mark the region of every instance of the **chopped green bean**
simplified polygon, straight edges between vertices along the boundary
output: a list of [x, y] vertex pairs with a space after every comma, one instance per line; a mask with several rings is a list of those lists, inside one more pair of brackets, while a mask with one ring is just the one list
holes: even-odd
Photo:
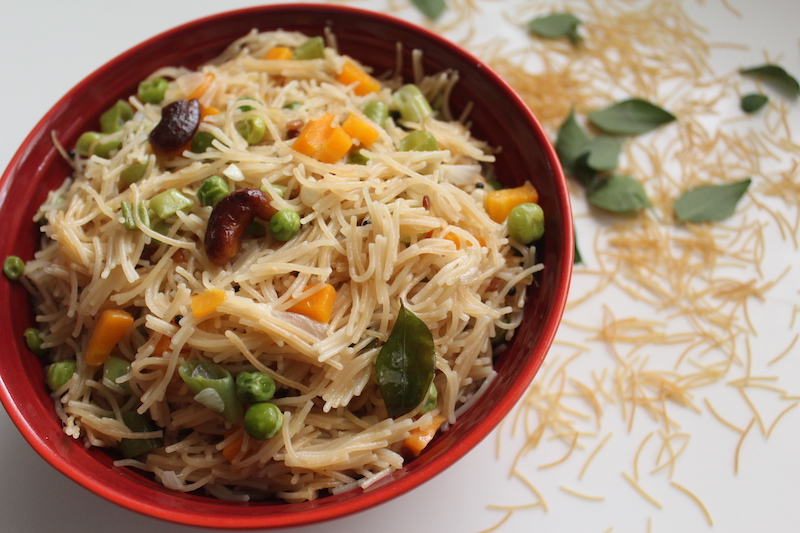
[[[121, 214], [123, 218], [123, 224], [127, 230], [134, 230], [138, 229], [134, 215], [132, 203], [125, 201], [121, 201]], [[140, 200], [137, 204], [137, 211], [138, 217], [142, 225], [150, 227], [150, 222], [149, 214], [146, 203]]]
[[[251, 111], [255, 109], [252, 105], [242, 104], [237, 106], [240, 111], [245, 112]], [[256, 101], [256, 99], [249, 96], [243, 96], [238, 98], [237, 97], [237, 101], [246, 100]]]
[[438, 390], [433, 382], [431, 382], [427, 396], [420, 413], [423, 414], [427, 413], [431, 411], [436, 407], [438, 400]]
[[389, 108], [387, 104], [381, 101], [371, 101], [364, 106], [362, 110], [365, 116], [377, 125], [382, 127], [389, 114]]
[[132, 107], [125, 100], [118, 100], [112, 107], [102, 114], [100, 118], [101, 132], [106, 133], [112, 133], [121, 130], [126, 122], [132, 119], [134, 113]]
[[141, 180], [144, 176], [149, 164], [140, 162], [129, 165], [122, 169], [120, 173], [120, 178], [123, 183], [128, 186]]
[[431, 107], [428, 101], [417, 86], [413, 84], [406, 84], [399, 88], [393, 95], [393, 100], [403, 120], [411, 122], [418, 122], [432, 113]]
[[325, 56], [324, 50], [325, 46], [323, 38], [320, 36], [316, 36], [308, 39], [302, 43], [294, 50], [292, 59], [297, 60], [323, 59]]
[[17, 280], [23, 275], [25, 267], [25, 263], [19, 256], [11, 255], [4, 260], [3, 269], [4, 275], [11, 280]]
[[197, 191], [197, 196], [202, 206], [214, 206], [221, 200], [230, 193], [230, 187], [224, 179], [214, 174], [205, 180]]
[[117, 379], [129, 373], [131, 368], [130, 362], [119, 357], [111, 356], [103, 363], [103, 380], [108, 381], [111, 385], [113, 387], [120, 392], [130, 392], [131, 389], [128, 380], [118, 384]]
[[79, 138], [75, 146], [75, 152], [82, 156], [87, 157], [91, 155], [96, 155], [104, 158], [108, 158], [111, 152], [121, 147], [122, 141], [118, 139], [114, 139], [100, 143], [103, 134], [98, 132], [89, 131], [83, 133]]
[[[148, 453], [157, 448], [163, 445], [162, 439], [158, 438], [147, 438], [143, 439], [135, 438], [122, 438], [116, 447], [125, 458], [133, 458]], [[121, 413], [121, 417], [124, 424], [134, 433], [145, 433], [154, 431], [155, 427], [151, 420], [146, 416], [133, 411]]]
[[282, 108], [288, 110], [295, 111], [299, 110], [302, 106], [302, 102], [297, 101], [293, 101], [284, 105]]
[[[274, 189], [277, 194], [277, 197], [281, 198], [285, 198], [285, 194], [288, 188], [284, 185], [272, 184], [272, 188]], [[259, 189], [263, 192], [271, 195], [270, 190], [265, 186], [263, 186]]]
[[271, 217], [269, 224], [269, 233], [276, 239], [285, 242], [297, 235], [299, 231], [301, 223], [301, 219], [298, 213], [291, 209], [284, 209], [279, 211]]
[[25, 329], [23, 333], [27, 347], [34, 353], [39, 356], [45, 356], [48, 350], [42, 348], [43, 340], [41, 335], [41, 331], [37, 328], [30, 327]]
[[351, 152], [348, 156], [347, 162], [350, 164], [366, 165], [370, 159], [358, 150], [355, 151]]
[[207, 407], [218, 413], [229, 422], [236, 422], [241, 418], [242, 406], [236, 394], [234, 380], [231, 374], [223, 367], [211, 362], [192, 360], [180, 364], [179, 373], [181, 377], [195, 395], [195, 399]]
[[267, 229], [262, 223], [257, 220], [255, 220], [246, 227], [244, 232], [246, 236], [256, 238], [261, 238], [267, 235]]
[[266, 132], [266, 123], [261, 117], [255, 116], [249, 116], [235, 124], [237, 131], [249, 145], [255, 145], [262, 141]]
[[149, 206], [157, 217], [163, 220], [176, 213], [181, 210], [186, 211], [190, 210], [193, 205], [193, 201], [184, 195], [176, 189], [172, 188], [162, 192], [153, 197], [149, 202]]
[[150, 80], [145, 80], [139, 83], [137, 93], [139, 100], [145, 103], [157, 104], [162, 101], [168, 88], [168, 84], [167, 80], [161, 77], [157, 77]]
[[48, 368], [46, 376], [46, 382], [51, 391], [56, 391], [65, 385], [71, 378], [78, 368], [75, 360], [63, 360], [51, 364]]
[[276, 385], [273, 379], [267, 373], [256, 371], [251, 372], [245, 371], [238, 374], [235, 381], [237, 395], [242, 402], [246, 404], [251, 404], [268, 401], [273, 397], [276, 389]]
[[100, 132], [88, 131], [82, 134], [78, 139], [75, 146], [75, 152], [82, 156], [87, 157], [89, 156], [92, 145], [95, 144], [102, 135]]
[[257, 403], [252, 405], [246, 410], [244, 418], [244, 428], [248, 435], [257, 440], [267, 440], [275, 436], [281, 429], [283, 422], [283, 416], [279, 407], [271, 403]]
[[439, 149], [438, 144], [433, 134], [428, 131], [418, 130], [410, 133], [403, 138], [399, 144], [399, 149], [402, 151], [434, 151]]

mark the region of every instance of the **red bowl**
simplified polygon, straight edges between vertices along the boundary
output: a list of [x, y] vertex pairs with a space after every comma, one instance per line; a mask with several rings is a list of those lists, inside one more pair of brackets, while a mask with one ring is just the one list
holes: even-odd
[[401, 42], [406, 56], [404, 77], [412, 80], [410, 50], [423, 49], [425, 71], [431, 73], [450, 68], [457, 70], [461, 79], [453, 92], [451, 104], [456, 117], [470, 102], [474, 104], [470, 117], [474, 136], [501, 148], [495, 171], [505, 185], [515, 186], [529, 179], [540, 192], [540, 202], [546, 215], [546, 235], [537, 247], [545, 267], [535, 288], [531, 288], [523, 322], [511, 346], [496, 362], [497, 376], [481, 400], [429, 446], [420, 457], [366, 490], [359, 489], [305, 503], [237, 503], [171, 491], [135, 470], [113, 466], [111, 456], [99, 449], [85, 449], [82, 442], [64, 435], [45, 384], [42, 362], [25, 347], [22, 331], [33, 323], [33, 310], [27, 294], [19, 283], [0, 282], [0, 380], [0, 399], [22, 434], [43, 458], [73, 480], [110, 501], [151, 516], [185, 524], [221, 528], [268, 528], [294, 526], [340, 517], [380, 504], [427, 481], [465, 455], [495, 428], [528, 388], [554, 339], [566, 301], [573, 262], [573, 236], [569, 198], [563, 174], [547, 134], [515, 91], [484, 63], [452, 43], [420, 27], [386, 15], [343, 6], [307, 5], [264, 6], [225, 13], [188, 23], [150, 39], [107, 63], [66, 94], [43, 118], [20, 147], [0, 181], [0, 215], [6, 236], [0, 242], [0, 258], [11, 254], [31, 259], [39, 242], [38, 229], [31, 219], [49, 190], [57, 187], [71, 171], [52, 145], [51, 132], [68, 148], [117, 99], [134, 93], [139, 81], [157, 68], [166, 65], [196, 66], [219, 54], [224, 47], [253, 28], [295, 30], [318, 36], [328, 27], [336, 34], [339, 49], [382, 72], [396, 67], [396, 43]]

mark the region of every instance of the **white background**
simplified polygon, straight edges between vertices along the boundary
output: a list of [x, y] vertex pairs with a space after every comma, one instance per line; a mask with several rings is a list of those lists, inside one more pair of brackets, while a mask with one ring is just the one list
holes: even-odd
[[[674, 480], [698, 495], [713, 517], [714, 527], [710, 527], [698, 506], [661, 476], [642, 476], [641, 485], [660, 503], [661, 509], [645, 500], [620, 474], [632, 470], [632, 458], [643, 439], [655, 429], [643, 418], [630, 433], [623, 417], [611, 412], [604, 415], [601, 435], [613, 434], [591, 465], [591, 476], [578, 480], [578, 472], [598, 438], [583, 451], [581, 458], [550, 469], [538, 467], [562, 456], [566, 448], [547, 444], [525, 456], [519, 467], [541, 492], [548, 506], [516, 511], [497, 531], [573, 532], [718, 531], [791, 531], [800, 525], [800, 409], [789, 411], [768, 439], [755, 428], [741, 446], [739, 472], [734, 474], [734, 452], [739, 436], [702, 410], [681, 412], [682, 431], [691, 435], [691, 444], [682, 456]], [[170, 27], [219, 11], [252, 5], [258, 2], [197, 0], [191, 2], [143, 0], [127, 3], [84, 0], [54, 2], [5, 0], [0, 18], [0, 52], [3, 66], [0, 81], [0, 122], [3, 134], [0, 144], [0, 168], [4, 168], [29, 131], [58, 99], [85, 76], [126, 49]], [[498, 524], [506, 514], [490, 505], [523, 505], [537, 500], [523, 483], [509, 476], [512, 462], [523, 441], [519, 433], [513, 437], [508, 423], [499, 436], [502, 453], [496, 454], [497, 433], [493, 434], [455, 466], [420, 488], [379, 507], [351, 517], [298, 529], [307, 533], [367, 531], [384, 533], [477, 532]], [[69, 480], [41, 460], [20, 435], [4, 411], [0, 410], [0, 532], [93, 531], [97, 532], [196, 531], [145, 517], [110, 504]], [[763, 62], [765, 52], [795, 74], [800, 74], [800, 3], [795, 0], [728, 0], [743, 15], [739, 18], [719, 0], [685, 1], [684, 6], [707, 31], [708, 41], [744, 44], [748, 49], [726, 49], [711, 56], [720, 72]], [[798, 297], [797, 273], [790, 270], [780, 286], [750, 309], [760, 335], [753, 336], [753, 355], [772, 358], [785, 348], [799, 329], [790, 316]], [[502, 35], [510, 40], [527, 38], [523, 33], [505, 27], [500, 11], [513, 2], [477, 2], [486, 20], [479, 25], [481, 36]], [[740, 403], [728, 403], [729, 395], [722, 386], [702, 392], [731, 423], [745, 427], [750, 418]], [[800, 347], [796, 347], [771, 372], [780, 374], [780, 386], [791, 394], [800, 395]], [[774, 238], [767, 245], [768, 264], [780, 270], [798, 259], [797, 250], [785, 240]], [[594, 220], [578, 218], [578, 234], [583, 244], [591, 242]], [[381, 10], [389, 4], [383, 0], [364, 0], [351, 5]], [[562, 485], [604, 499], [592, 502], [564, 492]], [[572, 322], [580, 322], [592, 307], [582, 307], [566, 316]], [[416, 22], [423, 20], [412, 8], [399, 10], [398, 15]], [[800, 131], [798, 103], [794, 102], [790, 123]], [[590, 282], [577, 276], [573, 292], [580, 294]], [[580, 342], [564, 327], [559, 339]], [[542, 8], [557, 10], [569, 2], [551, 2]], [[658, 448], [644, 447], [641, 464]], [[581, 356], [591, 368], [591, 357], [604, 358], [606, 353]], [[575, 200], [577, 215], [585, 214], [584, 204]], [[405, 6], [403, 0], [395, 0], [391, 6]]]

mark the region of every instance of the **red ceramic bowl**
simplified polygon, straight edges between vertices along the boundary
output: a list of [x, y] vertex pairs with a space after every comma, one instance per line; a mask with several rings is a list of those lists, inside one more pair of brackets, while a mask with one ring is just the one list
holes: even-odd
[[[471, 101], [474, 105], [470, 118], [475, 136], [502, 148], [496, 166], [497, 176], [510, 187], [530, 180], [540, 192], [540, 202], [546, 215], [546, 234], [538, 247], [544, 267], [537, 288], [532, 289], [522, 325], [511, 347], [497, 360], [497, 376], [485, 396], [448, 431], [435, 440], [418, 459], [366, 490], [356, 490], [306, 503], [234, 503], [168, 490], [137, 471], [113, 466], [111, 456], [99, 449], [85, 449], [82, 442], [64, 435], [44, 381], [43, 365], [25, 346], [22, 331], [33, 323], [33, 309], [22, 285], [0, 279], [0, 379], [0, 397], [15, 424], [37, 452], [62, 473], [104, 498], [135, 511], [179, 523], [220, 528], [266, 528], [295, 526], [343, 516], [383, 503], [427, 481], [465, 455], [494, 429], [527, 389], [553, 341], [565, 305], [573, 261], [573, 239], [569, 199], [564, 177], [548, 137], [522, 100], [493, 70], [459, 47], [422, 28], [382, 14], [341, 6], [319, 5], [276, 5], [229, 12], [192, 22], [152, 38], [104, 65], [63, 97], [36, 126], [12, 160], [0, 183], [0, 215], [5, 235], [0, 244], [0, 259], [12, 254], [31, 259], [40, 240], [32, 217], [49, 190], [58, 186], [70, 171], [51, 143], [51, 131], [68, 147], [117, 99], [134, 93], [139, 81], [161, 65], [184, 65], [193, 67], [217, 55], [228, 44], [253, 28], [262, 30], [287, 29], [319, 36], [327, 26], [335, 32], [340, 50], [383, 72], [396, 66], [396, 42], [401, 42], [407, 55], [415, 48], [423, 50], [426, 73], [456, 68], [461, 77], [451, 98], [455, 116]], [[411, 60], [405, 60], [407, 79], [411, 79]]]

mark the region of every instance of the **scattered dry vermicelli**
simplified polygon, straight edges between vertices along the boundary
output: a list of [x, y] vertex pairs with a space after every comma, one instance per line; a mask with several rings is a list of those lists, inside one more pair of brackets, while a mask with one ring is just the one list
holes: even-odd
[[[677, 122], [640, 138], [627, 139], [619, 171], [633, 176], [644, 185], [654, 207], [631, 219], [620, 219], [586, 208], [582, 190], [572, 190], [578, 240], [585, 263], [576, 266], [572, 292], [560, 334], [531, 389], [497, 434], [497, 454], [522, 434], [523, 442], [513, 450], [512, 477], [522, 480], [541, 503], [549, 490], [564, 489], [564, 480], [534, 489], [534, 482], [551, 470], [572, 471], [571, 463], [581, 463], [578, 479], [589, 480], [601, 450], [639, 436], [631, 449], [634, 473], [622, 475], [647, 502], [660, 508], [661, 502], [643, 488], [651, 476], [663, 489], [663, 478], [698, 504], [710, 525], [711, 513], [694, 493], [672, 481], [687, 450], [698, 444], [683, 428], [685, 419], [699, 416], [732, 430], [736, 435], [720, 453], [729, 453], [734, 474], [746, 454], [744, 439], [756, 427], [766, 439], [798, 402], [798, 396], [782, 385], [780, 372], [796, 349], [798, 335], [792, 332], [778, 350], [769, 354], [751, 347], [763, 334], [764, 320], [754, 310], [793, 277], [792, 266], [781, 258], [780, 245], [797, 252], [800, 216], [800, 147], [794, 138], [790, 118], [797, 107], [776, 95], [758, 116], [742, 115], [737, 105], [741, 95], [761, 86], [739, 76], [736, 67], [719, 73], [712, 68], [713, 54], [748, 52], [746, 43], [713, 43], [681, 1], [579, 0], [567, 2], [502, 4], [504, 22], [524, 35], [529, 19], [554, 12], [569, 11], [580, 18], [581, 45], [574, 46], [566, 39], [508, 39], [502, 36], [481, 40], [471, 30], [462, 35], [464, 44], [489, 62], [521, 95], [552, 135], [573, 108], [581, 121], [588, 112], [633, 95], [656, 103], [677, 115]], [[728, 183], [750, 177], [754, 182], [732, 218], [712, 225], [677, 224], [671, 207], [680, 193], [700, 185]], [[783, 316], [775, 316], [777, 331], [796, 330], [797, 303]], [[602, 424], [609, 416], [622, 418], [629, 435], [611, 434]], [[725, 1], [721, 7], [735, 18], [742, 15]], [[765, 54], [764, 63], [779, 61]]]

